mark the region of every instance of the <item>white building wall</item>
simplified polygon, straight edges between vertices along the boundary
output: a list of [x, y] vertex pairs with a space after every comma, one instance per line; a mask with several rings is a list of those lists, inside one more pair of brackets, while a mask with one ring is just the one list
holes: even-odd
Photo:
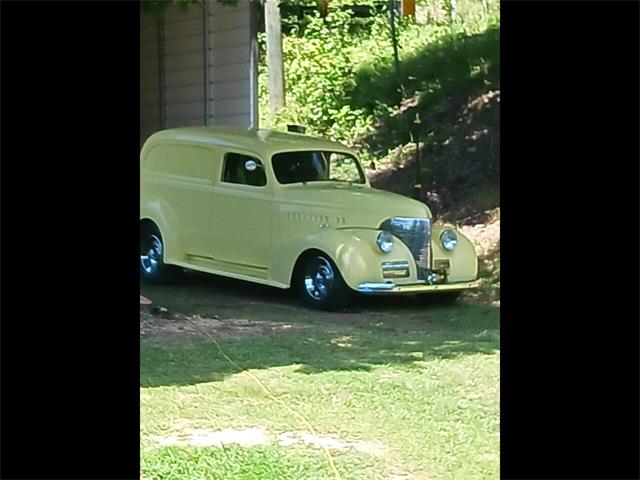
[[140, 138], [143, 139], [161, 128], [160, 119], [160, 106], [159, 47], [159, 33], [158, 24], [152, 16], [141, 16], [140, 39]]
[[236, 7], [222, 6], [216, 2], [209, 2], [209, 32], [208, 41], [209, 53], [208, 57], [209, 69], [209, 102], [208, 123], [247, 126], [251, 125], [251, 104], [252, 78], [251, 58], [252, 38], [255, 38], [255, 31], [252, 27], [249, 1], [243, 1]]
[[192, 4], [188, 9], [184, 10], [175, 6], [169, 8], [165, 14], [162, 39], [163, 44], [164, 100], [164, 128], [172, 128], [185, 126], [202, 125], [206, 123], [205, 110], [205, 56], [204, 52], [205, 32], [205, 22], [203, 8], [197, 4]]
[[255, 14], [256, 2], [249, 0], [241, 0], [238, 6], [224, 6], [213, 0], [209, 0], [202, 6], [195, 4], [184, 10], [176, 6], [170, 6], [161, 20], [149, 15], [143, 15], [141, 22], [141, 143], [152, 133], [161, 129], [195, 125], [231, 125], [251, 127], [257, 124], [257, 55]]

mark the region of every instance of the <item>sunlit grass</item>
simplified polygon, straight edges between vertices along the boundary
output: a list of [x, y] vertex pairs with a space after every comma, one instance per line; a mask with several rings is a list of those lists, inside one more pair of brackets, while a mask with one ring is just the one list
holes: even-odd
[[[392, 473], [409, 472], [417, 478], [446, 479], [498, 479], [499, 421], [499, 309], [466, 303], [455, 307], [433, 307], [423, 315], [392, 314], [385, 320], [364, 318], [356, 323], [323, 322], [320, 316], [294, 320], [299, 328], [272, 336], [220, 340], [221, 347], [233, 360], [254, 373], [280, 399], [309, 420], [320, 435], [332, 435], [346, 442], [368, 442], [384, 446], [384, 451], [335, 451], [336, 463], [343, 478], [388, 478]], [[217, 447], [161, 446], [161, 440], [174, 432], [196, 427], [213, 431], [259, 427], [274, 434], [307, 430], [300, 420], [272, 399], [247, 375], [228, 363], [209, 341], [172, 338], [161, 341], [142, 339], [141, 390], [141, 443], [144, 475], [155, 478], [245, 479], [333, 478], [321, 449], [300, 444], [286, 448], [275, 443], [246, 447], [228, 445], [224, 451]]]

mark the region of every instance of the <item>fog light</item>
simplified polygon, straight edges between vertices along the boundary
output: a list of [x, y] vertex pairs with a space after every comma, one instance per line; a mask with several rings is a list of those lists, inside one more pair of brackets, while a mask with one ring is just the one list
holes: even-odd
[[433, 285], [437, 283], [438, 279], [438, 277], [436, 273], [431, 271], [429, 272], [428, 272], [425, 278], [426, 283], [430, 285]]

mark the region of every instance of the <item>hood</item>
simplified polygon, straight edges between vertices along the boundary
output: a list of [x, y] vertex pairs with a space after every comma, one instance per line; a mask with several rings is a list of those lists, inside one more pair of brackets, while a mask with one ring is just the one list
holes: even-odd
[[343, 183], [329, 182], [312, 182], [305, 184], [288, 185], [282, 188], [280, 204], [290, 212], [303, 209], [304, 213], [329, 217], [329, 223], [340, 228], [351, 227], [377, 228], [385, 220], [390, 217], [399, 216], [421, 218], [431, 218], [431, 213], [426, 205], [404, 196], [385, 191], [374, 189], [365, 185], [351, 185]]

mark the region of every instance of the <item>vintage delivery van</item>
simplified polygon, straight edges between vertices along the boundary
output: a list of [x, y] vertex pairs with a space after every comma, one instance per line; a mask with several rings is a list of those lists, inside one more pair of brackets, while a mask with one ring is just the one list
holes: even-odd
[[162, 131], [151, 136], [143, 147], [140, 160], [140, 264], [142, 281], [167, 282], [180, 268], [192, 269], [282, 288], [295, 288], [308, 306], [333, 310], [346, 304], [351, 293], [377, 294], [430, 293], [454, 297], [463, 290], [477, 287], [477, 260], [472, 243], [453, 227], [433, 224], [429, 208], [413, 199], [371, 188], [356, 155], [341, 144], [296, 133], [216, 127], [195, 127]]

